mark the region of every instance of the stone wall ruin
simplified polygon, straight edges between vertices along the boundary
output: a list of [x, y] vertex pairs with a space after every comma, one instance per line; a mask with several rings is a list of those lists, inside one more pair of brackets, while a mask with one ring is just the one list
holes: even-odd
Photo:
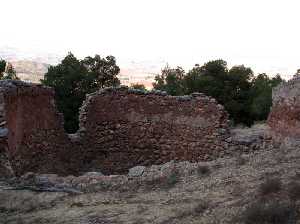
[[226, 149], [225, 139], [228, 138], [228, 115], [221, 105], [217, 104], [215, 100], [202, 94], [197, 93], [190, 96], [174, 97], [159, 91], [145, 92], [124, 87], [103, 89], [93, 94], [88, 95], [80, 113], [80, 128], [76, 134], [68, 135], [64, 132], [62, 115], [58, 113], [54, 101], [54, 91], [50, 88], [39, 85], [29, 84], [18, 81], [0, 81], [0, 114], [1, 124], [0, 132], [1, 150], [6, 153], [14, 171], [18, 176], [30, 171], [42, 173], [57, 173], [61, 175], [76, 174], [86, 171], [100, 171], [106, 174], [113, 174], [126, 173], [128, 169], [137, 165], [143, 165], [162, 164], [172, 160], [180, 161], [187, 160], [192, 162], [212, 159], [223, 154]]
[[300, 77], [294, 77], [294, 78], [285, 83], [283, 83], [273, 89], [272, 97], [273, 105], [270, 113], [268, 119], [268, 125], [270, 126], [271, 134], [275, 143], [294, 144], [300, 143], [300, 81]]
[[227, 115], [222, 106], [217, 104], [215, 100], [202, 94], [195, 94], [192, 96], [172, 97], [160, 92], [146, 92], [129, 89], [125, 87], [117, 89], [106, 89], [88, 96], [86, 101], [81, 110], [80, 134], [83, 136], [81, 140], [85, 148], [89, 149], [89, 154], [86, 154], [86, 163], [93, 167], [101, 167], [101, 171], [107, 173], [120, 173], [127, 172], [128, 169], [136, 165], [141, 165], [162, 164], [172, 160], [184, 160], [191, 161], [208, 160], [214, 158], [224, 150], [224, 140], [227, 136], [228, 131], [227, 120]]
[[0, 131], [3, 143], [2, 147], [7, 153], [13, 169], [17, 175], [29, 171], [33, 171], [46, 172], [50, 171], [64, 174], [71, 172], [70, 165], [62, 165], [68, 162], [68, 149], [69, 139], [63, 128], [63, 120], [62, 115], [57, 112], [54, 102], [54, 91], [50, 88], [45, 87], [38, 85], [28, 84], [18, 81], [0, 81], [0, 89], [1, 127]]

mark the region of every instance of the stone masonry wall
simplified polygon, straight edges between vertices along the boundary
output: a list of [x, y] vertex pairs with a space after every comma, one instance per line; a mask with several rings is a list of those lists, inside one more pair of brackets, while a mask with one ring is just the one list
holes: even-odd
[[273, 140], [278, 143], [296, 143], [300, 138], [300, 77], [296, 77], [286, 83], [283, 83], [277, 87], [273, 89], [272, 99], [273, 101], [273, 105], [270, 114], [268, 118], [268, 124], [270, 127], [272, 137], [273, 135]]
[[1, 144], [2, 150], [6, 151], [13, 169], [17, 175], [30, 171], [65, 173], [70, 172], [71, 165], [68, 164], [69, 160], [67, 156], [68, 152], [69, 140], [63, 129], [63, 120], [61, 115], [57, 113], [54, 101], [54, 91], [50, 88], [44, 87], [37, 85], [28, 84], [18, 81], [0, 81], [0, 93], [1, 123], [0, 134], [1, 140], [5, 143]]
[[68, 135], [64, 132], [62, 115], [58, 113], [54, 101], [54, 93], [52, 89], [38, 85], [28, 84], [18, 81], [0, 81], [0, 153], [5, 152], [16, 175], [21, 175], [27, 172], [54, 173], [62, 175], [76, 174], [87, 171], [100, 171], [106, 174], [114, 174], [127, 173], [128, 169], [137, 165], [143, 165], [162, 164], [172, 160], [182, 161], [187, 160], [192, 162], [212, 159], [224, 154], [228, 145], [225, 141], [228, 137], [228, 117], [222, 106], [217, 104], [214, 99], [198, 93], [191, 96], [174, 97], [168, 96], [163, 92], [146, 92], [129, 89], [124, 87], [104, 89], [88, 96], [81, 109], [80, 116], [80, 129], [76, 134]]
[[188, 161], [192, 161], [209, 160], [221, 155], [225, 150], [225, 144], [224, 140], [228, 137], [227, 115], [222, 106], [217, 104], [215, 100], [202, 94], [193, 94], [193, 96], [186, 96], [178, 97], [168, 96], [162, 92], [145, 92], [122, 87], [117, 89], [105, 89], [94, 94], [88, 96], [86, 101], [81, 110], [81, 118], [80, 131], [81, 139], [85, 153], [84, 160], [88, 171], [97, 166], [104, 173], [126, 173], [128, 169], [134, 166], [139, 165], [163, 164], [171, 160]]

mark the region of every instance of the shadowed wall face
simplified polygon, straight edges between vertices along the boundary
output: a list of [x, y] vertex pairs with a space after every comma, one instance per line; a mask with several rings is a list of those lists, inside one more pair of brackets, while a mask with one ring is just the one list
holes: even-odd
[[2, 151], [6, 151], [13, 168], [17, 175], [21, 175], [27, 172], [56, 173], [63, 175], [73, 174], [77, 175], [81, 172], [98, 170], [106, 174], [115, 174], [126, 173], [132, 166], [141, 165], [161, 164], [173, 160], [181, 161], [186, 160], [191, 161], [210, 160], [223, 154], [227, 148], [225, 140], [228, 136], [227, 114], [221, 105], [216, 104], [215, 100], [202, 94], [194, 94], [193, 96], [173, 97], [160, 92], [147, 92], [137, 91], [123, 87], [104, 89], [88, 96], [80, 111], [80, 128], [77, 133], [69, 136], [64, 132], [62, 116], [57, 112], [54, 100], [54, 93], [52, 89], [37, 85], [28, 84], [18, 81], [0, 82], [1, 114], [1, 121], [0, 136]]
[[7, 136], [8, 154], [13, 168], [17, 175], [30, 171], [63, 173], [68, 172], [68, 167], [63, 165], [64, 151], [67, 146], [69, 141], [63, 129], [61, 116], [57, 112], [54, 103], [54, 93], [52, 89], [35, 85], [31, 85], [20, 82], [11, 82], [15, 85], [7, 86], [2, 84], [2, 104], [5, 110], [4, 115], [8, 132]]

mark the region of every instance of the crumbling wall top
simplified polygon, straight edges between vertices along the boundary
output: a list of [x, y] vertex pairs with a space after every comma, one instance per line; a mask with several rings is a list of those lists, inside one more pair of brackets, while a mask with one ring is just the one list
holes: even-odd
[[281, 83], [277, 86], [273, 88], [272, 93], [272, 99], [273, 105], [276, 105], [277, 103], [284, 102], [289, 103], [293, 102], [298, 98], [300, 98], [300, 77], [297, 76], [286, 82], [283, 82]]
[[[196, 92], [189, 95], [177, 96], [168, 95], [166, 91], [155, 90], [155, 89], [149, 91], [145, 90], [136, 89], [126, 86], [121, 86], [115, 87], [107, 87], [90, 94], [86, 94], [86, 99], [83, 103], [82, 107], [80, 108], [79, 119], [79, 129], [77, 133], [78, 136], [83, 136], [86, 130], [85, 126], [87, 118], [87, 112], [88, 108], [93, 102], [97, 97], [102, 96], [109, 94], [116, 94], [121, 92], [126, 95], [131, 95], [131, 94], [135, 95], [144, 96], [152, 96], [168, 100], [175, 100], [179, 102], [196, 101], [200, 101], [203, 103], [209, 103], [217, 105], [217, 109], [222, 113], [226, 114], [226, 118], [228, 115], [223, 106], [223, 105], [217, 103], [217, 102], [214, 98], [201, 93]], [[226, 121], [229, 122], [229, 120]]]

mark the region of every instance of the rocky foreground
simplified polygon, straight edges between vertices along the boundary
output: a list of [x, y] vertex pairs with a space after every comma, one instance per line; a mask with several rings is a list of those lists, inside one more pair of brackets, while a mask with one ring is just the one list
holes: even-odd
[[46, 223], [94, 224], [123, 223], [157, 223], [161, 224], [174, 223], [203, 223], [207, 224], [226, 223], [297, 223], [300, 197], [300, 149], [282, 147], [265, 150], [252, 151], [246, 154], [237, 153], [236, 156], [222, 158], [209, 162], [194, 163], [186, 162], [170, 162], [160, 166], [142, 167], [136, 167], [130, 170], [128, 175], [121, 175], [105, 176], [98, 172], [90, 172], [77, 177], [72, 176], [62, 177], [52, 174], [43, 175], [28, 173], [20, 178], [13, 178], [0, 182], [0, 223], [12, 224], [17, 223], [39, 224]]

